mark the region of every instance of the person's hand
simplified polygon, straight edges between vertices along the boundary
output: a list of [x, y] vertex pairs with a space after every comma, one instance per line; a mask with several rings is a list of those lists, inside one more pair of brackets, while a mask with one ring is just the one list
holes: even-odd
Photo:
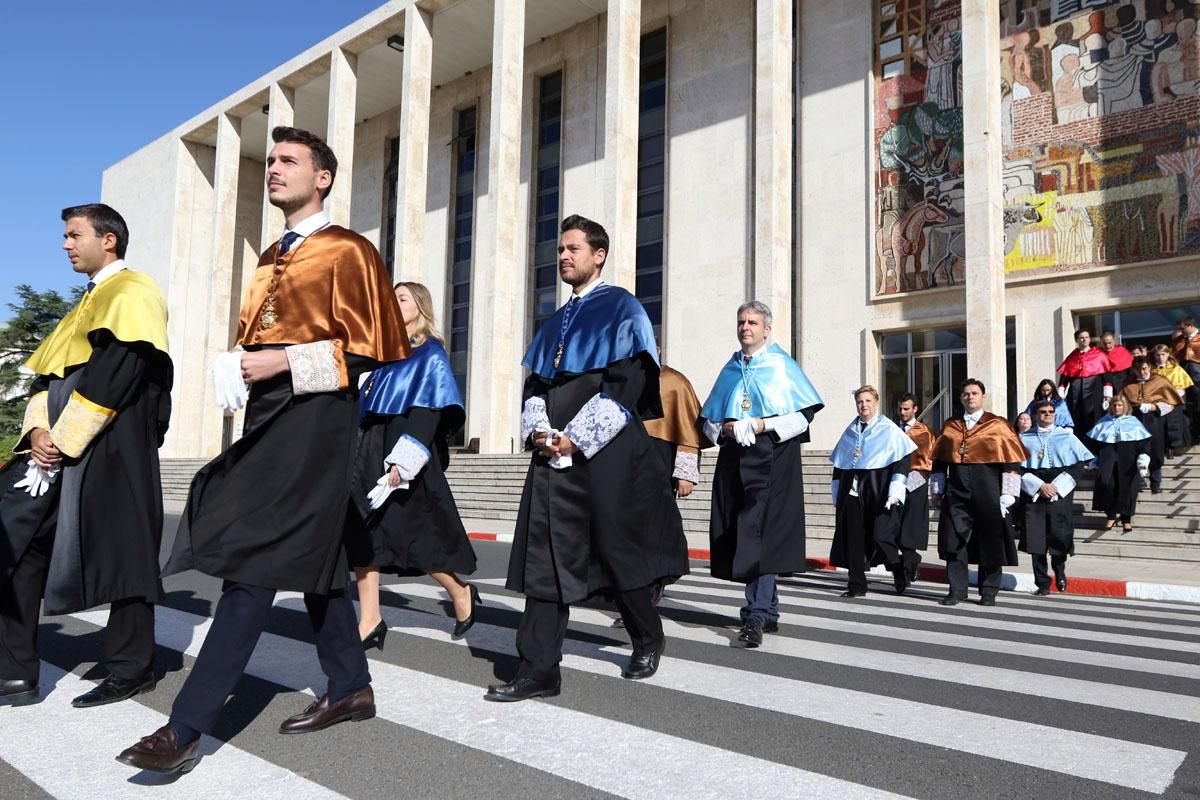
[[1058, 387], [1057, 392], [1060, 398], [1065, 399], [1068, 393], [1068, 387], [1064, 385]]
[[1057, 488], [1051, 483], [1043, 483], [1038, 493], [1043, 497], [1049, 499], [1057, 498], [1059, 494]]
[[726, 421], [721, 427], [721, 431], [724, 436], [728, 437], [732, 437], [734, 433], [734, 421]]
[[31, 458], [40, 468], [47, 471], [62, 460], [62, 454], [52, 441], [47, 430], [40, 428], [35, 428], [30, 432], [31, 452]]
[[400, 486], [402, 480], [397, 465], [392, 465], [388, 471], [387, 475], [389, 487], [396, 488]]
[[291, 370], [287, 357], [286, 352], [280, 349], [247, 352], [242, 355], [241, 363], [242, 377], [246, 384], [250, 384], [265, 381]]
[[577, 447], [565, 433], [559, 433], [553, 440], [551, 449], [554, 456], [569, 456], [578, 451]]
[[548, 440], [550, 434], [546, 431], [538, 431], [533, 434], [532, 440], [538, 455], [543, 457], [550, 458], [555, 455]]
[[694, 489], [695, 484], [690, 481], [682, 479], [677, 479], [676, 484], [676, 496], [680, 498], [685, 498], [691, 495]]
[[1141, 412], [1144, 414], [1148, 414], [1155, 410], [1155, 405], [1148, 403], [1142, 403], [1139, 407]]

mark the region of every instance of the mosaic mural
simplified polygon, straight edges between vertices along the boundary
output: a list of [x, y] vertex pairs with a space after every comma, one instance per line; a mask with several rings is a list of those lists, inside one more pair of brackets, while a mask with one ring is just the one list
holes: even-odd
[[[1001, 0], [1005, 271], [1011, 276], [1128, 264], [1200, 252], [1200, 0]], [[962, 130], [962, 47], [959, 0], [880, 0], [877, 7], [875, 137], [877, 155], [874, 289], [881, 295], [962, 283], [964, 268]]]
[[1028, 0], [1001, 4], [1005, 198], [1007, 207], [1035, 207], [1041, 220], [1022, 229], [1004, 263], [1009, 276], [1134, 263], [1200, 252], [1200, 40], [1197, 36], [1200, 2], [1161, 0]]

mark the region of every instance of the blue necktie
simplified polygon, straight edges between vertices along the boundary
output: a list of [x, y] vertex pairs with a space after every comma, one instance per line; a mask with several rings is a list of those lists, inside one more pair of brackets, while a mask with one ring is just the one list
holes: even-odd
[[89, 280], [86, 285], [85, 294], [91, 293], [94, 289], [96, 285], [95, 282]]
[[300, 236], [299, 234], [293, 231], [286, 231], [281, 238], [279, 249], [279, 255], [287, 254], [291, 247]]

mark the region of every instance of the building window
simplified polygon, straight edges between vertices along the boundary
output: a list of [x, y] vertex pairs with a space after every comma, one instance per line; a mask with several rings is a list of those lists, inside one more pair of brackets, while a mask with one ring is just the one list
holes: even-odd
[[469, 316], [472, 255], [477, 112], [475, 106], [459, 110], [455, 116], [453, 211], [450, 250], [450, 264], [447, 336], [448, 352], [454, 376], [461, 394], [466, 395]]
[[545, 321], [553, 314], [557, 306], [557, 247], [559, 234], [562, 100], [562, 71], [540, 77], [538, 94], [537, 147], [535, 152], [532, 236], [531, 318], [533, 333], [537, 332]]
[[1189, 315], [1200, 320], [1200, 303], [1184, 304], [1170, 306], [1128, 309], [1104, 312], [1086, 312], [1075, 315], [1075, 329], [1087, 328], [1095, 340], [1105, 331], [1112, 331], [1120, 343], [1127, 347], [1138, 345], [1152, 346], [1159, 343], [1169, 343], [1172, 335], [1178, 330], [1178, 320]]
[[[921, 407], [920, 419], [936, 432], [940, 431], [946, 420], [963, 412], [959, 396], [959, 385], [968, 378], [966, 334], [965, 326], [888, 334], [881, 336], [880, 349], [882, 357], [881, 390], [884, 413], [893, 417], [899, 396], [908, 391], [915, 395]], [[1008, 387], [1007, 417], [1014, 418], [1019, 399], [1016, 395], [1015, 321], [1010, 317], [1006, 323], [1006, 380]]]
[[399, 176], [399, 136], [387, 140], [387, 149], [388, 157], [384, 180], [385, 201], [384, 236], [381, 249], [384, 261], [390, 275], [395, 280], [396, 243], [395, 238], [397, 219], [397, 188]]
[[654, 327], [656, 337], [660, 337], [663, 315], [664, 273], [664, 228], [666, 148], [667, 54], [667, 32], [664, 28], [641, 37], [640, 102], [637, 195], [636, 295], [643, 305]]

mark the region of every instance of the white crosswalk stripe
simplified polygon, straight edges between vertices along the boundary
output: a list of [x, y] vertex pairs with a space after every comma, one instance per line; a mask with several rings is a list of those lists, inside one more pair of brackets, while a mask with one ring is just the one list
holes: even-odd
[[[353, 727], [354, 736], [380, 736], [380, 725], [417, 733], [558, 782], [563, 797], [708, 797], [899, 798], [925, 794], [843, 765], [760, 756], [682, 727], [664, 731], [632, 723], [641, 703], [698, 703], [811, 729], [880, 754], [905, 747], [927, 759], [973, 759], [971, 768], [1018, 781], [1051, 780], [1084, 796], [1123, 797], [1137, 792], [1174, 797], [1176, 777], [1186, 772], [1200, 720], [1200, 619], [1191, 627], [1186, 609], [1159, 612], [1157, 605], [1138, 600], [1054, 607], [1053, 600], [1003, 597], [997, 609], [938, 609], [927, 596], [896, 596], [883, 582], [866, 603], [832, 599], [845, 577], [813, 574], [780, 583], [783, 630], [754, 651], [729, 650], [743, 594], [740, 586], [695, 573], [668, 589], [663, 603], [667, 653], [655, 678], [635, 683], [619, 678], [629, 651], [624, 632], [607, 630], [614, 614], [594, 607], [573, 608], [564, 654], [564, 697], [502, 706], [482, 701], [484, 682], [469, 667], [485, 657], [511, 659], [515, 653], [515, 624], [525, 600], [501, 589], [503, 578], [479, 578], [486, 616], [463, 641], [452, 641], [444, 591], [427, 580], [414, 579], [384, 586], [384, 615], [391, 631], [388, 655], [371, 659], [380, 722]], [[280, 798], [300, 800], [357, 796], [336, 782], [323, 785], [321, 774], [271, 762], [271, 749], [240, 750], [240, 733], [225, 744], [205, 737], [201, 766], [176, 782], [139, 777], [112, 759], [119, 750], [165, 722], [165, 715], [141, 699], [89, 711], [70, 709], [69, 698], [91, 686], [74, 673], [47, 662], [42, 681], [53, 688], [40, 705], [0, 709], [0, 758], [51, 798], [131, 797]], [[247, 674], [287, 689], [318, 693], [325, 684], [312, 644], [280, 634], [280, 615], [260, 641]], [[159, 606], [156, 635], [161, 647], [195, 658], [212, 620], [175, 607]], [[612, 709], [576, 710], [566, 701], [585, 674], [612, 700]], [[275, 600], [281, 616], [304, 612], [301, 596], [282, 592]], [[1030, 709], [1030, 692], [1068, 709], [1050, 718]], [[102, 626], [108, 614], [101, 610], [75, 614], [76, 625]], [[1151, 718], [1193, 735], [1157, 736]], [[47, 753], [49, 749], [75, 754], [68, 769]], [[701, 726], [722, 726], [720, 715], [696, 720]], [[893, 694], [886, 687], [898, 680], [904, 689]]]

